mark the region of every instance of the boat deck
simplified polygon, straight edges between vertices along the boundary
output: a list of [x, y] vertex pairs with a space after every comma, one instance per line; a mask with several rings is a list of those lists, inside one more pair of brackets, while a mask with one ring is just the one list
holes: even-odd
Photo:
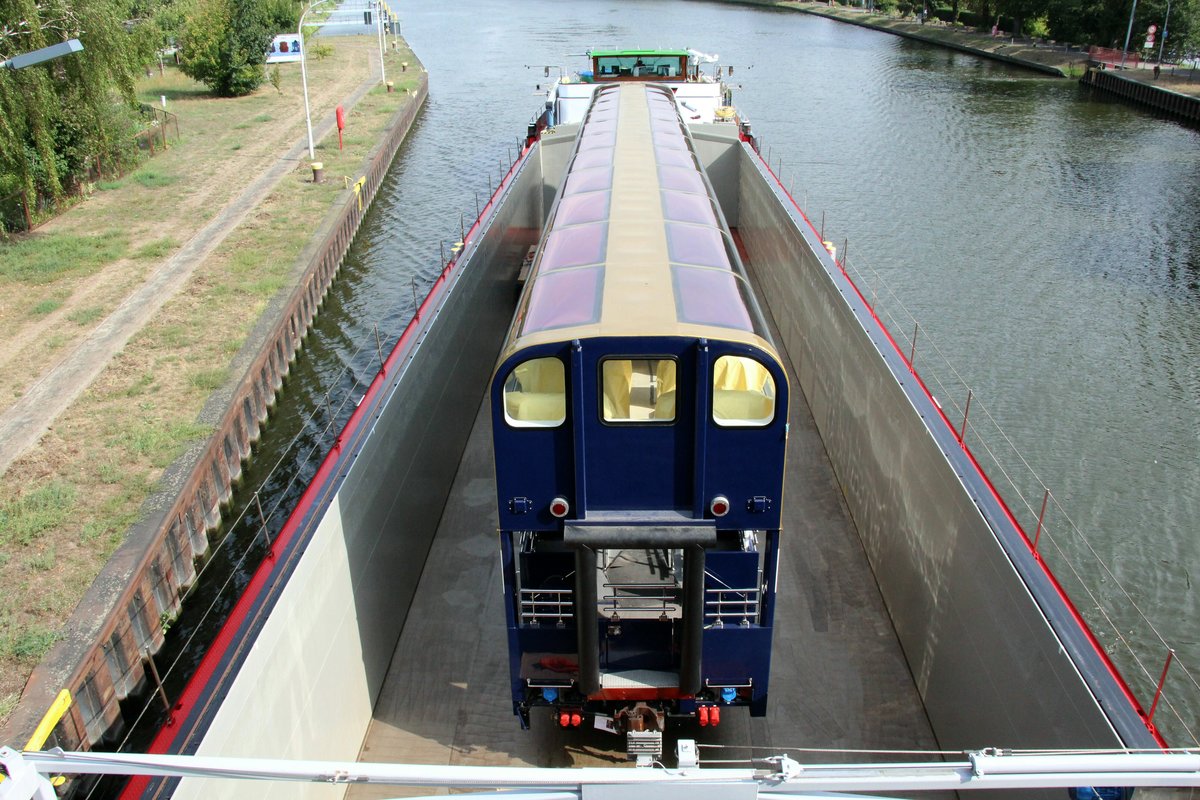
[[[935, 750], [936, 742], [815, 424], [793, 374], [779, 586], [768, 716], [752, 719], [745, 709], [730, 709], [717, 729], [678, 727], [672, 733], [699, 740], [702, 760], [764, 757], [792, 748], [907, 750]], [[491, 419], [482, 403], [359, 757], [360, 761], [471, 765], [584, 766], [624, 764], [624, 738], [592, 729], [559, 729], [546, 709], [534, 710], [531, 730], [523, 731], [511, 711], [491, 446]], [[403, 791], [394, 786], [351, 786], [347, 797], [353, 800], [427, 794], [427, 790]], [[862, 761], [869, 756], [798, 752], [789, 751], [800, 762]], [[670, 759], [675, 746], [671, 733], [663, 743]], [[702, 745], [723, 745], [727, 750], [707, 749]]]

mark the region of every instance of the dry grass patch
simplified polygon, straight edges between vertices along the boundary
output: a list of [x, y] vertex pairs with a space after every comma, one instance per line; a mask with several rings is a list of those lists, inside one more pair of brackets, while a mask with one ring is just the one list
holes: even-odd
[[[189, 446], [206, 439], [212, 430], [195, 422], [210, 393], [235, 378], [229, 365], [272, 297], [297, 281], [296, 259], [308, 241], [296, 231], [314, 231], [338, 198], [349, 199], [342, 176], [353, 181], [387, 121], [419, 81], [419, 64], [409, 49], [387, 54], [397, 91], [389, 94], [380, 86], [348, 113], [355, 140], [339, 153], [335, 139], [320, 151], [329, 181], [316, 186], [305, 163], [298, 165], [210, 257], [189, 281], [126, 346], [34, 449], [10, 467], [0, 486], [0, 518], [11, 519], [0, 542], [0, 609], [6, 609], [0, 642], [0, 721], [9, 713], [30, 669], [53, 642], [62, 623], [138, 515], [165, 468]], [[163, 83], [180, 81], [171, 74], [147, 83], [146, 95], [168, 94], [168, 109], [187, 116], [184, 144], [161, 154], [145, 180], [128, 179], [72, 211], [85, 219], [62, 219], [57, 234], [78, 236], [74, 229], [139, 208], [160, 210], [153, 200], [193, 208], [171, 225], [131, 224], [122, 259], [105, 267], [101, 278], [174, 251], [203, 223], [194, 205], [221, 187], [227, 200], [234, 190], [204, 173], [218, 152], [223, 170], [245, 170], [247, 162], [224, 163], [240, 123], [260, 132], [291, 121], [293, 128], [282, 140], [289, 146], [304, 132], [298, 90], [285, 79], [281, 96], [271, 86], [248, 99], [216, 100], [179, 88], [170, 94]], [[116, 305], [94, 302], [84, 283], [61, 277], [52, 289], [67, 287], [68, 302], [48, 314], [81, 337]], [[336, 56], [311, 65], [310, 81], [346, 68], [352, 58]], [[258, 136], [248, 136], [238, 156], [260, 145]], [[350, 55], [361, 60], [363, 47], [375, 41], [352, 45]], [[401, 60], [413, 66], [400, 74]]]

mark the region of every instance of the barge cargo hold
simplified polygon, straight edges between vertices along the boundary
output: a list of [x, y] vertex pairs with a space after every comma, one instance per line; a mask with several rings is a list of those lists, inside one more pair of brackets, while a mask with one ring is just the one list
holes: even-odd
[[[730, 713], [701, 736], [702, 744], [786, 749], [1156, 748], [1162, 741], [969, 453], [871, 309], [755, 149], [745, 127], [734, 121], [689, 123], [691, 138], [771, 324], [793, 386], [771, 704], [763, 720]], [[516, 280], [528, 249], [538, 241], [577, 138], [578, 125], [561, 123], [530, 140], [401, 339], [328, 458], [153, 748], [156, 752], [465, 764], [587, 765], [623, 759], [622, 740], [543, 724], [523, 733], [513, 724], [507, 673], [486, 386], [514, 308]], [[204, 779], [134, 781], [126, 796], [203, 797], [218, 789]], [[345, 787], [315, 785], [267, 790], [281, 796], [339, 796]], [[245, 796], [264, 797], [262, 784], [248, 783]], [[376, 789], [355, 786], [348, 795], [361, 798]]]

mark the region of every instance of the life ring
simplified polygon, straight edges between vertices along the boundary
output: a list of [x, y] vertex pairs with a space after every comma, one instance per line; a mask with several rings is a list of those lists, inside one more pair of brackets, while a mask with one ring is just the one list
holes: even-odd
[[727, 120], [733, 118], [736, 113], [735, 109], [731, 106], [722, 106], [716, 108], [714, 113], [717, 118]]

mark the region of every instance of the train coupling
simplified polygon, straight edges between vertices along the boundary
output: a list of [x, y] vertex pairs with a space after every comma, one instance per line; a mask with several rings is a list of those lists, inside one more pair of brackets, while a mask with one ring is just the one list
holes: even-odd
[[638, 703], [632, 707], [623, 709], [615, 715], [615, 722], [626, 731], [626, 759], [635, 761], [637, 767], [648, 767], [660, 759], [663, 751], [662, 733], [665, 726], [665, 715], [662, 709], [652, 707], [644, 703]]
[[663, 751], [662, 730], [651, 730], [635, 731], [631, 730], [626, 732], [626, 746], [627, 760], [635, 761], [637, 767], [649, 767], [659, 760]]

